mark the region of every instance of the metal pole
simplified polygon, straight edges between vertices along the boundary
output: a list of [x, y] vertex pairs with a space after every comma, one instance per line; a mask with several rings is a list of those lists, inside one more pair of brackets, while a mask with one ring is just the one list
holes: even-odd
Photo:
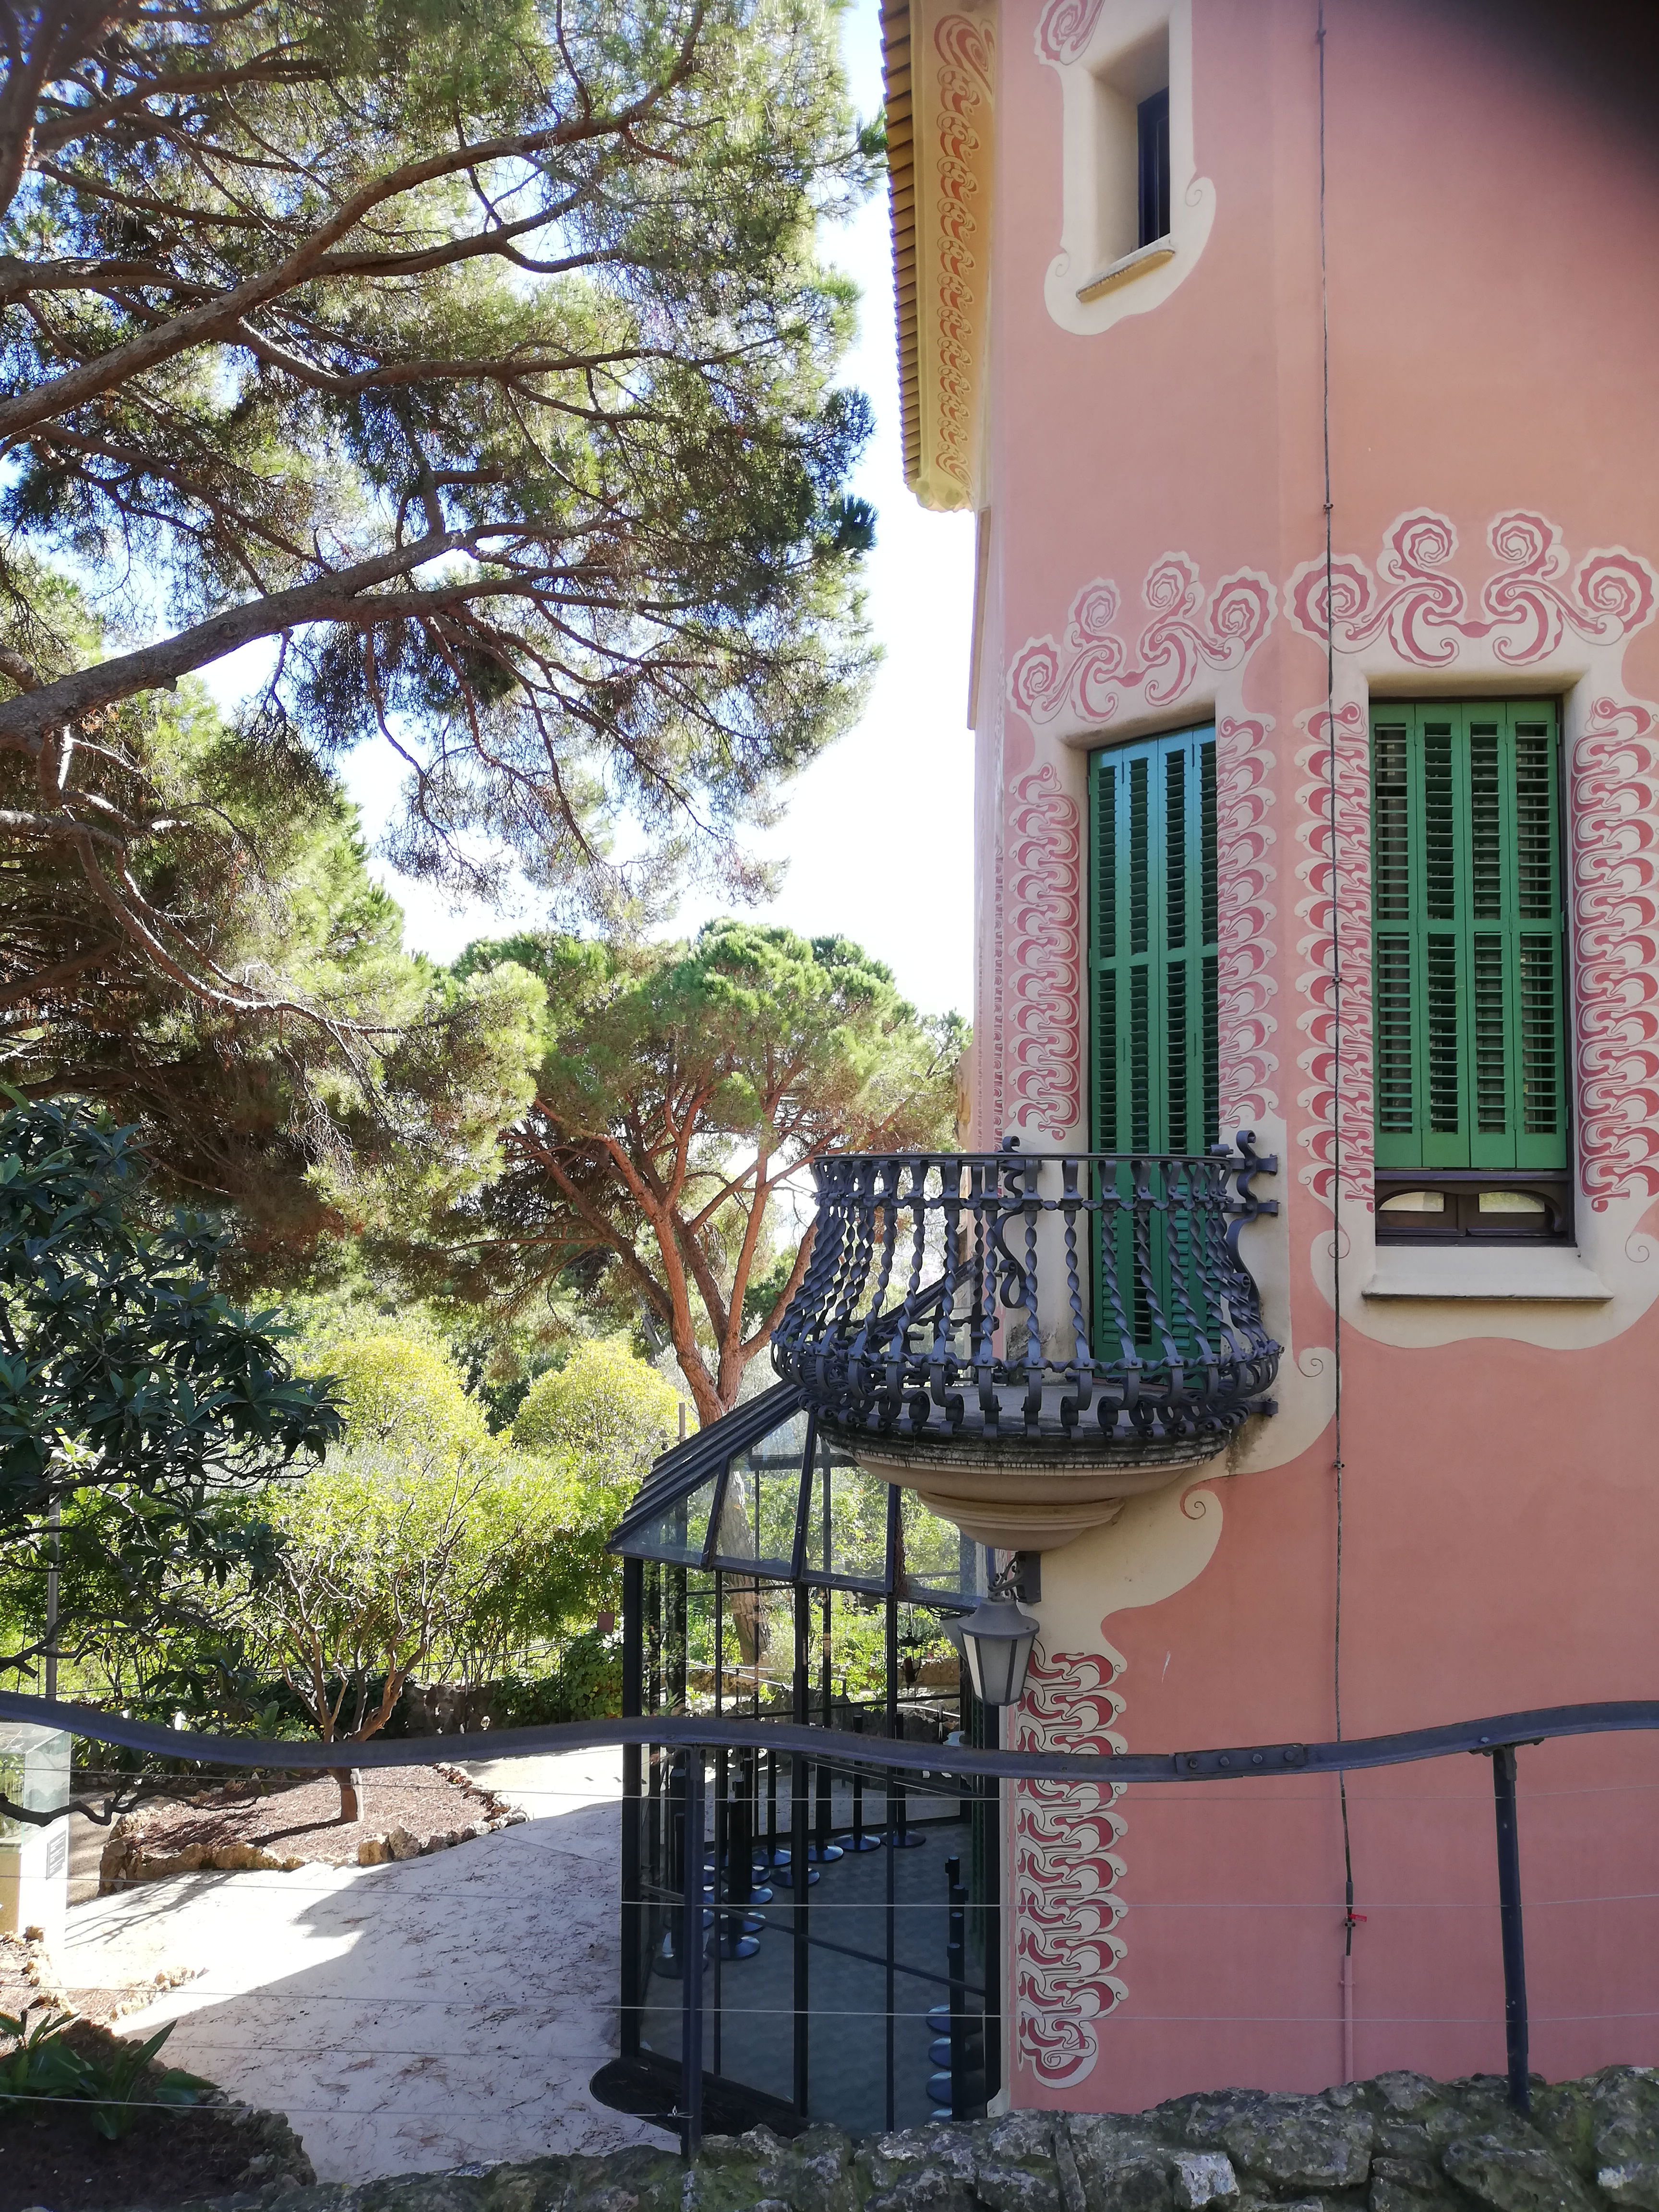
[[[810, 1771], [806, 1760], [798, 1753], [791, 1754], [790, 1783], [792, 1926], [793, 2018], [793, 2082], [795, 2109], [803, 2120], [808, 2117], [810, 2087], [809, 2003], [810, 1962], [807, 1911], [811, 1869], [809, 1864]], [[811, 1622], [809, 1594], [805, 1585], [797, 1585], [794, 1596], [794, 1661], [792, 1689], [792, 1718], [801, 1723], [810, 1722], [809, 1650]]]
[[951, 2118], [956, 2121], [969, 2118], [966, 1979], [966, 1889], [952, 1879], [947, 1886], [948, 1907], [946, 1960], [949, 1990], [949, 2068]]
[[1492, 1755], [1495, 1803], [1510, 2106], [1524, 2114], [1530, 2111], [1528, 2033], [1516, 1811], [1516, 1762], [1514, 1745], [1495, 1747]]
[[50, 1562], [46, 1579], [44, 1668], [45, 1694], [49, 1700], [58, 1698], [59, 1583], [61, 1559], [61, 1502], [54, 1498], [49, 1510], [50, 1541]]
[[[643, 1897], [641, 1875], [641, 1748], [635, 1744], [623, 1747], [623, 1778], [621, 1958], [623, 2005], [620, 2024], [620, 2045], [623, 2057], [637, 2057], [641, 2040], [640, 2009], [644, 1995]], [[644, 1579], [642, 1561], [629, 1557], [623, 1563], [623, 1632], [622, 1702], [623, 1716], [638, 1717], [643, 1708]]]
[[696, 2156], [702, 2134], [703, 2047], [703, 1900], [705, 1788], [702, 1749], [694, 1748], [687, 1753], [685, 1768], [682, 1960], [682, 2044], [680, 2107], [683, 2148], [687, 2159]]
[[[895, 1778], [890, 1771], [885, 1778], [886, 1850], [884, 1869], [885, 1969], [884, 1989], [885, 2035], [885, 2125], [890, 2131], [896, 2125], [896, 1847], [902, 1839], [904, 1813], [903, 1799], [897, 1799], [898, 1832], [895, 1833]], [[890, 1594], [885, 1601], [885, 1730], [890, 1740], [897, 1738], [896, 1658], [897, 1614], [896, 1600]], [[896, 1512], [899, 1494], [895, 1487], [890, 1493], [890, 1510]]]

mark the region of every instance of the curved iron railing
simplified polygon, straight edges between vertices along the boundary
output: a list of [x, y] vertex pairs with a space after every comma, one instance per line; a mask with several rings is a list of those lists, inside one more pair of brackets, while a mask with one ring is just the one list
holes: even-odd
[[1251, 1192], [1252, 1177], [1277, 1169], [1242, 1131], [1236, 1145], [1199, 1156], [1025, 1152], [839, 1155], [816, 1162], [817, 1236], [806, 1274], [773, 1337], [773, 1363], [826, 1424], [842, 1431], [927, 1442], [1042, 1440], [1146, 1460], [1206, 1444], [1218, 1450], [1250, 1411], [1273, 1409], [1262, 1395], [1276, 1376], [1280, 1348], [1263, 1328], [1257, 1288], [1237, 1251], [1243, 1221], [1278, 1207]]

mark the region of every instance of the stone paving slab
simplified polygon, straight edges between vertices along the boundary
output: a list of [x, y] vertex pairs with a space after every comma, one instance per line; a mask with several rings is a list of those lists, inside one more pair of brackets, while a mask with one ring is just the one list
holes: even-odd
[[71, 1907], [63, 1978], [70, 1989], [151, 1981], [158, 1972], [195, 1975], [122, 2024], [123, 2033], [143, 2034], [176, 2021], [167, 2056], [254, 2106], [287, 2113], [325, 2183], [356, 2184], [413, 2171], [665, 2142], [661, 2132], [595, 2104], [587, 2079], [616, 2051], [621, 1753], [602, 1750], [479, 1766], [477, 1777], [526, 1811], [525, 1823], [431, 1856], [368, 1869], [307, 1865], [291, 1873], [194, 1874]]

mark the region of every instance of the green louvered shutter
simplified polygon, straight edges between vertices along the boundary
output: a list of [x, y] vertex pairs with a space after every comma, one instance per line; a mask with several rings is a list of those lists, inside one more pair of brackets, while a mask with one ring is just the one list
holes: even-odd
[[1215, 848], [1215, 755], [1213, 729], [1205, 728], [1097, 752], [1091, 759], [1092, 1143], [1105, 1152], [1199, 1153], [1218, 1140], [1217, 899]]
[[1377, 706], [1372, 712], [1374, 971], [1376, 1161], [1378, 1168], [1562, 1170], [1569, 1164], [1557, 712], [1550, 703]]

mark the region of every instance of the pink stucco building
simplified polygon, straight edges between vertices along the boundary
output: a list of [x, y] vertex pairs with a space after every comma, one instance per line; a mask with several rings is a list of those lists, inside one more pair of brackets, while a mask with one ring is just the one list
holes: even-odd
[[[894, 219], [909, 478], [925, 506], [976, 510], [980, 559], [970, 685], [976, 762], [977, 994], [969, 1144], [1197, 1150], [1171, 1122], [1212, 1085], [1211, 1139], [1248, 1127], [1278, 1160], [1279, 1216], [1251, 1222], [1240, 1243], [1282, 1354], [1271, 1417], [1253, 1416], [1222, 1455], [1045, 1556], [1037, 1673], [1017, 1723], [1026, 1738], [1144, 1749], [1334, 1736], [1364, 1735], [1528, 1707], [1652, 1694], [1659, 1647], [1659, 145], [1650, 9], [1471, 0], [888, 0]], [[1309, 2087], [1396, 2065], [1452, 2075], [1503, 2064], [1491, 1790], [1486, 1762], [1462, 1759], [1352, 1778], [1344, 1818], [1334, 1778], [1136, 1790], [1099, 1816], [1016, 1792], [1006, 1869], [1008, 2092], [1014, 2105], [1131, 2107], [1206, 2084]], [[1534, 2065], [1553, 2078], [1659, 2052], [1652, 1741], [1626, 1735], [1532, 1750], [1520, 1760]], [[1158, 906], [1188, 868], [1214, 870], [1206, 1024], [1160, 995]], [[1152, 910], [1141, 991], [1103, 905], [1106, 868], [1141, 869]], [[1185, 825], [1156, 811], [1183, 744], [1208, 763]], [[1345, 1848], [1357, 1894], [1344, 2052]]]

